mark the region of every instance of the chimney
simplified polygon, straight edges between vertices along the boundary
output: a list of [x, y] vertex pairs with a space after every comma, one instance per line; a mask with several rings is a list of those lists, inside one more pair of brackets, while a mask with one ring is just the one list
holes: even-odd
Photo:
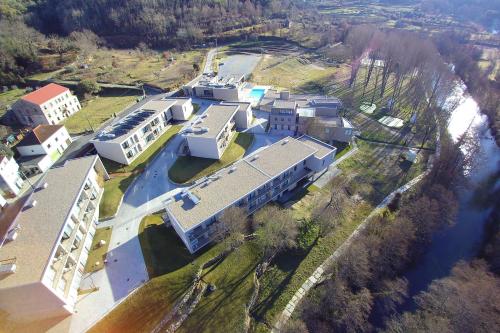
[[290, 92], [288, 91], [281, 91], [280, 94], [280, 99], [284, 100], [288, 100], [290, 97]]

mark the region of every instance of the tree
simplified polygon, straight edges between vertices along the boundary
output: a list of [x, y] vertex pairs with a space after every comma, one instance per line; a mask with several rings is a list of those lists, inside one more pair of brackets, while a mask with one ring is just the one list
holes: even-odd
[[375, 295], [375, 305], [376, 315], [379, 317], [387, 317], [392, 315], [396, 312], [397, 306], [403, 303], [406, 299], [408, 295], [408, 281], [404, 278], [397, 278], [393, 280], [385, 280], [381, 283], [381, 287]]
[[264, 261], [270, 262], [276, 254], [286, 249], [293, 248], [297, 245], [296, 241], [298, 233], [298, 225], [291, 214], [290, 210], [281, 209], [275, 206], [266, 206], [257, 213], [254, 218], [254, 228], [256, 231], [258, 244], [261, 249], [264, 256]]
[[244, 235], [247, 228], [247, 214], [243, 209], [238, 207], [232, 206], [224, 211], [217, 224], [217, 233], [216, 240], [224, 243], [224, 248], [228, 250], [232, 250], [236, 248], [242, 244], [244, 240]]
[[82, 95], [88, 94], [92, 95], [93, 94], [97, 94], [100, 90], [101, 89], [99, 85], [95, 80], [91, 79], [84, 79], [79, 82], [77, 86], [77, 91]]
[[197, 72], [201, 71], [200, 70], [200, 68], [198, 64], [199, 63], [193, 63], [193, 65], [192, 65], [194, 70]]

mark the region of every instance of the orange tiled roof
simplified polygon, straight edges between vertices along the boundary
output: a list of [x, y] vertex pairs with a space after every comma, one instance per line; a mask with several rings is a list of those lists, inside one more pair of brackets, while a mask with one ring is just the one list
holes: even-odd
[[26, 95], [22, 97], [23, 100], [39, 105], [43, 104], [49, 100], [69, 90], [68, 88], [52, 83], [47, 85]]
[[30, 132], [19, 142], [17, 146], [25, 146], [38, 145], [43, 143], [61, 128], [64, 126], [62, 125], [39, 125]]

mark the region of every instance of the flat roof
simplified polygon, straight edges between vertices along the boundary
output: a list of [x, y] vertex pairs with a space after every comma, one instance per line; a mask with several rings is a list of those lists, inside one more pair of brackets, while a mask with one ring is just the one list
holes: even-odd
[[193, 126], [190, 128], [191, 132], [187, 132], [186, 136], [197, 137], [215, 138], [222, 130], [227, 123], [232, 119], [239, 108], [239, 105], [233, 105], [211, 104], [207, 109], [195, 122]]
[[297, 103], [295, 100], [291, 100], [276, 99], [273, 103], [273, 108], [290, 109], [295, 109], [297, 105]]
[[89, 171], [94, 165], [98, 157], [94, 155], [66, 161], [63, 166], [50, 169], [40, 180], [37, 185], [48, 183], [47, 188], [36, 188], [28, 198], [22, 199], [28, 204], [36, 200], [36, 207], [24, 206], [11, 223], [11, 227], [20, 225], [17, 238], [13, 241], [4, 243], [0, 250], [0, 260], [16, 258], [17, 269], [15, 273], [11, 274], [0, 280], [0, 288], [6, 288], [40, 281], [54, 247], [59, 240], [59, 236], [71, 208], [76, 201]]
[[318, 158], [322, 158], [329, 154], [334, 150], [336, 150], [337, 149], [332, 146], [327, 144], [317, 139], [310, 136], [305, 135], [300, 137], [299, 136], [298, 140], [310, 147], [316, 150], [315, 154], [314, 155]]
[[192, 229], [253, 191], [270, 181], [275, 177], [314, 154], [323, 155], [329, 146], [328, 152], [333, 152], [334, 148], [327, 145], [323, 146], [315, 143], [310, 144], [306, 136], [299, 139], [288, 137], [257, 151], [239, 161], [200, 181], [188, 189], [198, 202], [194, 203], [186, 192], [185, 196], [178, 195], [174, 200], [167, 204], [167, 208], [184, 230], [187, 231]]
[[175, 104], [176, 104], [176, 102], [172, 100], [151, 100], [153, 101], [149, 101], [142, 106], [141, 109], [154, 111], [163, 112], [165, 111]]

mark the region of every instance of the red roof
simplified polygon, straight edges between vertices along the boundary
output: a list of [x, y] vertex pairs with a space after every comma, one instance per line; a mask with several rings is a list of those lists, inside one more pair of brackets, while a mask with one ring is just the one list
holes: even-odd
[[22, 97], [23, 100], [39, 105], [43, 104], [49, 100], [69, 90], [68, 88], [52, 83], [45, 86]]
[[26, 135], [17, 145], [19, 147], [43, 144], [47, 139], [48, 139], [61, 128], [65, 126], [61, 125], [47, 125], [43, 124], [39, 125]]

